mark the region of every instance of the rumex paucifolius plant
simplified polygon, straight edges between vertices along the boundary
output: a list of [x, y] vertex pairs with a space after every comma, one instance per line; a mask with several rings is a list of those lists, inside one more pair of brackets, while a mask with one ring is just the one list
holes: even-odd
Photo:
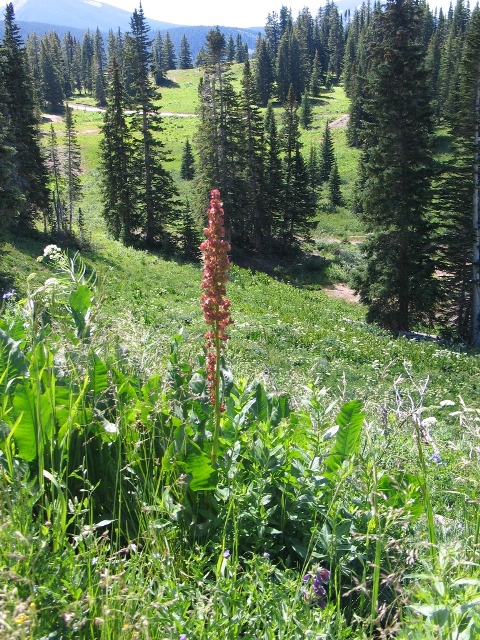
[[207, 211], [208, 217], [208, 225], [204, 230], [206, 238], [200, 246], [203, 256], [204, 266], [201, 287], [203, 291], [201, 298], [205, 321], [211, 328], [205, 335], [206, 341], [207, 375], [211, 401], [214, 406], [214, 413], [215, 429], [212, 450], [212, 461], [215, 462], [217, 455], [221, 413], [223, 409], [221, 398], [221, 387], [220, 364], [222, 349], [229, 337], [225, 330], [232, 321], [230, 311], [230, 302], [226, 297], [226, 286], [230, 265], [228, 255], [230, 244], [225, 239], [225, 232], [222, 203], [219, 190], [215, 189], [210, 192], [210, 204]]

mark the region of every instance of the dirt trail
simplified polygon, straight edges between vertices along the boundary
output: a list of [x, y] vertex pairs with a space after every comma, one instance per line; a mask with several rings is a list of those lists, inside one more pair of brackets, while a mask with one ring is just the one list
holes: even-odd
[[[78, 103], [66, 103], [66, 106], [76, 110], [88, 112], [99, 112], [103, 113], [107, 110], [105, 108], [97, 107], [89, 105]], [[179, 113], [167, 112], [160, 112], [159, 115], [165, 117], [173, 117], [194, 118], [198, 116], [195, 114]], [[125, 110], [126, 115], [130, 115], [136, 113], [134, 110]]]
[[329, 123], [329, 127], [332, 128], [346, 128], [348, 124], [349, 120], [349, 114], [345, 114], [333, 122]]

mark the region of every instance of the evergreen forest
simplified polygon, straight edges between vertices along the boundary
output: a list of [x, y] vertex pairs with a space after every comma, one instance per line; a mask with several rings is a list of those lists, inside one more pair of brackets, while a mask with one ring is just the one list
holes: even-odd
[[0, 635], [11, 640], [317, 639], [473, 640], [480, 637], [480, 403], [480, 244], [479, 217], [480, 8], [459, 0], [446, 11], [433, 9], [423, 0], [386, 0], [342, 12], [329, 0], [314, 14], [306, 7], [295, 16], [286, 5], [268, 14], [253, 51], [246, 42], [212, 26], [199, 50], [183, 35], [177, 48], [169, 33], [152, 32], [140, 3], [127, 31], [90, 29], [21, 37], [12, 2], [6, 5], [0, 55]]

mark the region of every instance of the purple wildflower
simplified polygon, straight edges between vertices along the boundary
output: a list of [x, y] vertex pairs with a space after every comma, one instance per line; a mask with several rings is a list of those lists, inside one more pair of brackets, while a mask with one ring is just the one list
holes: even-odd
[[227, 559], [228, 558], [232, 555], [231, 554], [230, 550], [226, 549], [228, 550], [225, 550], [223, 554], [223, 558]]

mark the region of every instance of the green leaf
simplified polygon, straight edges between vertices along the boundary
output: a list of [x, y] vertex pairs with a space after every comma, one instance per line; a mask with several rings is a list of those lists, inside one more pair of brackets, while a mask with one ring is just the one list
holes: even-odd
[[193, 453], [188, 456], [185, 471], [191, 475], [192, 479], [189, 486], [192, 491], [207, 490], [211, 490], [215, 489], [218, 481], [217, 472], [212, 465], [210, 458], [203, 453]]
[[409, 605], [413, 610], [430, 619], [438, 626], [443, 627], [447, 623], [449, 616], [449, 609], [444, 607], [440, 605]]
[[34, 397], [33, 393], [30, 388], [22, 384], [16, 386], [13, 402], [12, 418], [15, 422], [11, 434], [15, 443], [18, 457], [28, 462], [35, 460], [37, 456], [37, 448], [35, 428], [35, 420]]
[[73, 317], [77, 331], [77, 337], [81, 338], [88, 337], [89, 334], [88, 323], [91, 307], [92, 293], [89, 287], [85, 285], [79, 285], [75, 291], [72, 291], [69, 297], [69, 301]]
[[330, 454], [326, 459], [326, 463], [327, 467], [330, 471], [334, 471], [340, 467], [344, 461], [356, 453], [359, 449], [361, 432], [365, 416], [362, 412], [362, 402], [355, 400], [343, 405], [336, 419], [336, 423], [339, 427], [336, 436], [336, 440], [333, 448]]
[[108, 373], [107, 365], [95, 354], [93, 357], [93, 365], [90, 376], [91, 384], [90, 388], [93, 393], [94, 397], [98, 397], [101, 393], [107, 389], [109, 385], [107, 372]]
[[3, 369], [8, 366], [9, 370], [8, 377], [26, 377], [28, 373], [29, 362], [19, 347], [20, 342], [15, 341], [4, 331], [0, 328], [0, 348], [1, 352], [0, 359], [0, 365]]

